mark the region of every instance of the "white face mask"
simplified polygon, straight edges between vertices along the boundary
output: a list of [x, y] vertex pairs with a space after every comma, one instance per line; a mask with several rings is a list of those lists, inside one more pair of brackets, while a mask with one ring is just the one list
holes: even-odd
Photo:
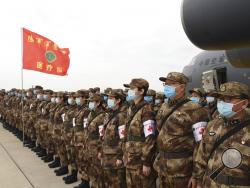
[[42, 100], [43, 99], [43, 95], [42, 94], [38, 94], [37, 97], [37, 99]]
[[215, 98], [213, 97], [207, 96], [206, 99], [207, 103], [209, 104], [214, 102], [215, 100]]
[[68, 98], [68, 104], [71, 105], [74, 103], [74, 99], [70, 98]]
[[52, 97], [51, 100], [52, 103], [56, 103], [56, 101], [55, 97]]
[[57, 97], [56, 99], [56, 103], [59, 104], [60, 102], [60, 98]]

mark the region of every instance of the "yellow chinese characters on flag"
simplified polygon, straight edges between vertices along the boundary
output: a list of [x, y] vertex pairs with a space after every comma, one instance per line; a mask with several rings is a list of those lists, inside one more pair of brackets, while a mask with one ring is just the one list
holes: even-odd
[[69, 53], [70, 53], [68, 48], [59, 48], [59, 46], [55, 43], [49, 39], [38, 34], [30, 31], [24, 28], [23, 29], [23, 69], [25, 69], [37, 71], [49, 74], [51, 74], [63, 76], [67, 75], [67, 73], [70, 63]]

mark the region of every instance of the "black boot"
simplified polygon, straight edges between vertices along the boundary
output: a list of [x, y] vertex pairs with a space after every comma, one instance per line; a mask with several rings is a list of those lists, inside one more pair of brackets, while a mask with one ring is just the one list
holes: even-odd
[[26, 148], [30, 143], [31, 145], [31, 141], [28, 137], [28, 139], [25, 139], [24, 144]]
[[27, 147], [31, 149], [35, 147], [36, 147], [36, 145], [35, 141], [32, 141]]
[[42, 150], [42, 148], [40, 144], [38, 144], [38, 146], [34, 148], [30, 149], [34, 152], [41, 152]]
[[89, 182], [83, 179], [81, 179], [82, 181], [79, 185], [74, 187], [75, 188], [90, 188], [89, 183]]
[[77, 170], [72, 170], [72, 174], [69, 176], [66, 177], [68, 178], [65, 178], [65, 184], [71, 184], [75, 182], [77, 182]]
[[47, 163], [53, 161], [53, 154], [48, 154], [47, 156], [42, 159], [45, 163]]
[[59, 168], [57, 172], [56, 171], [56, 176], [60, 176], [65, 175], [68, 173], [68, 166], [64, 166], [64, 167]]
[[52, 163], [48, 164], [49, 168], [55, 168], [60, 167], [60, 160], [57, 156], [54, 161]]
[[42, 151], [38, 153], [37, 154], [38, 157], [43, 157], [47, 155], [47, 153], [45, 149], [42, 149]]

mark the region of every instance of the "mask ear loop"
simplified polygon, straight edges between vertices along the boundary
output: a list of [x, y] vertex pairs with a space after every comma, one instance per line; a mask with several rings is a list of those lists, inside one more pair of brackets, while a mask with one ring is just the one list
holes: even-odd
[[[234, 113], [238, 114], [240, 112], [243, 111], [246, 107], [244, 107], [245, 105], [243, 105], [240, 110], [238, 110], [237, 112]], [[241, 102], [244, 102], [244, 100], [243, 101], [240, 101], [235, 104], [234, 104], [235, 107], [236, 105], [240, 104]], [[243, 107], [244, 107], [244, 108]]]

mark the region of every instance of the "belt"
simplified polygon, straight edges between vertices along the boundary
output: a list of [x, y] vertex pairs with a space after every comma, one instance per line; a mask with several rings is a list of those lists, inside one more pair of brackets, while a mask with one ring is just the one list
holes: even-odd
[[230, 176], [223, 174], [218, 174], [217, 177], [214, 178], [214, 182], [215, 181], [220, 184], [230, 185], [239, 186], [250, 186], [250, 179], [245, 178], [241, 178]]
[[168, 159], [176, 159], [187, 158], [193, 155], [193, 152], [189, 151], [179, 152], [169, 152], [159, 151], [160, 156], [165, 158]]
[[115, 140], [111, 140], [105, 139], [103, 142], [104, 145], [111, 146], [117, 146], [119, 142], [120, 141]]
[[146, 141], [144, 140], [146, 139], [140, 136], [127, 135], [129, 136], [127, 136], [127, 141], [139, 141], [137, 142], [141, 141], [140, 142]]
[[88, 136], [88, 138], [95, 140], [98, 140], [99, 138], [99, 132], [98, 134], [90, 133]]

